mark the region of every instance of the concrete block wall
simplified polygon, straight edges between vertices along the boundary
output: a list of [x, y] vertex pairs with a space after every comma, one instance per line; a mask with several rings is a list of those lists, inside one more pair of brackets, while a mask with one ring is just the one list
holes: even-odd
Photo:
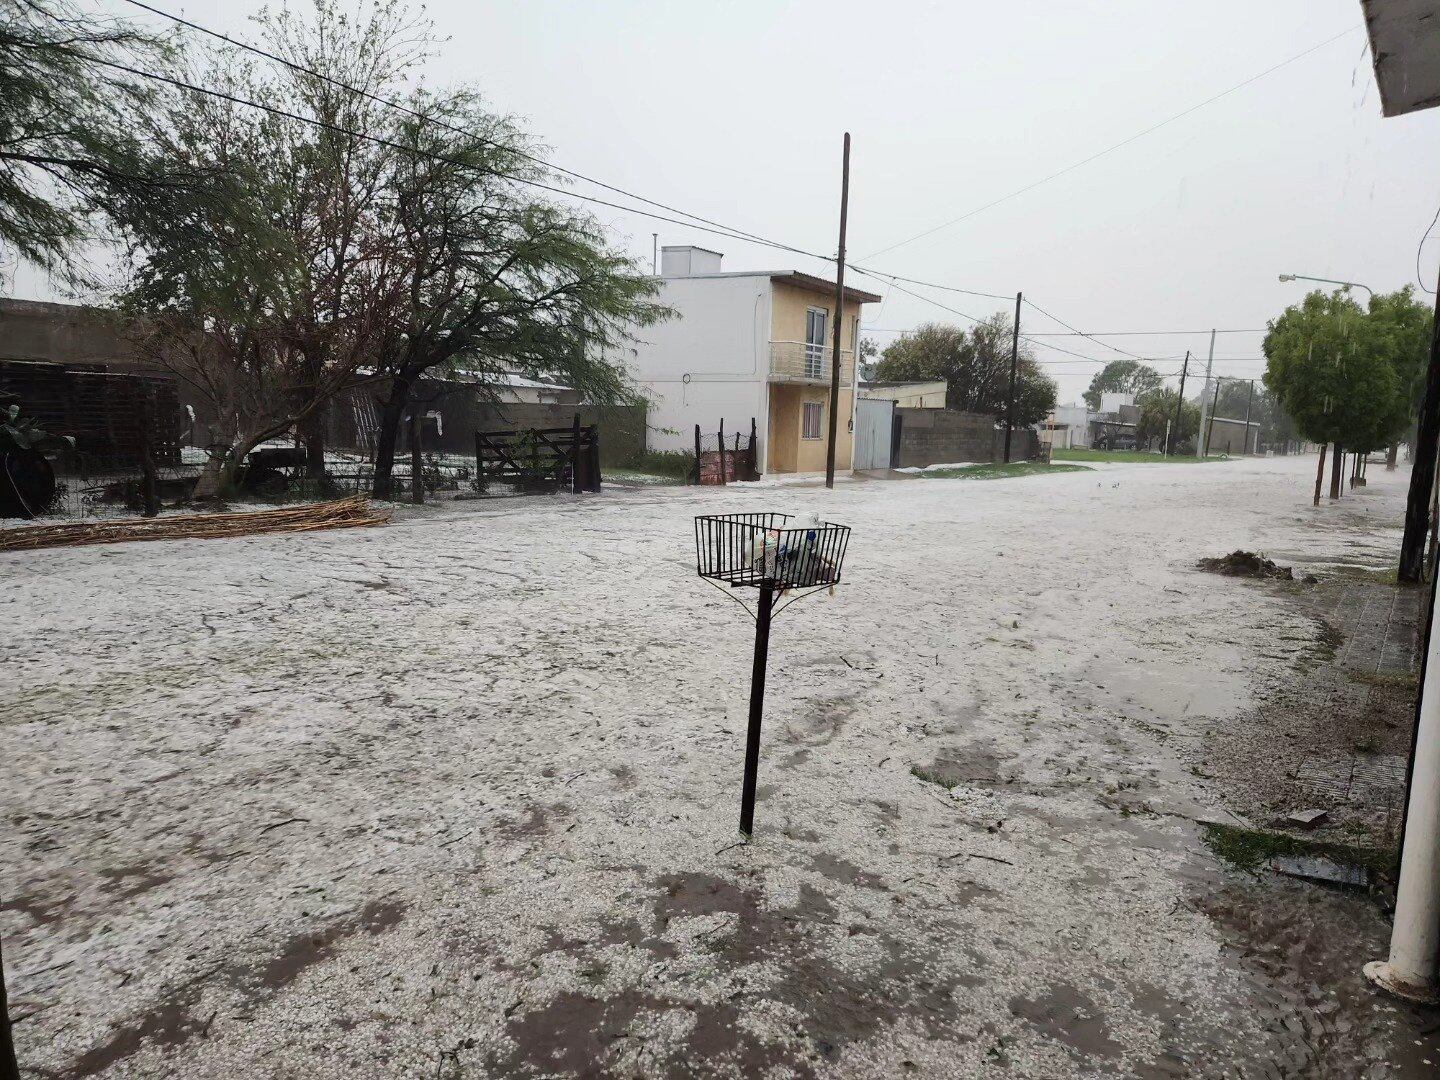
[[[906, 408], [896, 410], [895, 415], [901, 426], [898, 457], [893, 467], [923, 467], [928, 465], [957, 462], [997, 462], [1003, 458], [1004, 432], [991, 416], [943, 409], [924, 409]], [[1026, 460], [1036, 453], [1037, 436], [1032, 430], [1017, 428], [1012, 432], [1011, 460]]]

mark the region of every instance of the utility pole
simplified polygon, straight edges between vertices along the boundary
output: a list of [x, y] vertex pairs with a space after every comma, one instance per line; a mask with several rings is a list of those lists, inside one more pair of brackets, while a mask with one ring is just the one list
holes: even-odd
[[1250, 379], [1247, 400], [1244, 434], [1244, 440], [1242, 444], [1242, 455], [1248, 455], [1250, 443], [1248, 438], [1254, 391], [1254, 380]]
[[[1181, 429], [1181, 418], [1184, 399], [1184, 391], [1190, 356], [1188, 349], [1183, 364], [1172, 430], [1178, 440]], [[1174, 451], [1173, 444], [1167, 435], [1167, 452], [1173, 455]]]
[[1012, 333], [1012, 354], [1006, 412], [1004, 447], [1003, 459], [1006, 464], [1010, 463], [1013, 422], [1013, 412], [1016, 389], [1018, 362], [1018, 344], [1021, 310], [1023, 294], [1017, 291], [1014, 322]]
[[[1201, 397], [1200, 430], [1197, 434], [1199, 456], [1208, 457], [1210, 429], [1207, 425], [1206, 408], [1208, 400], [1214, 353], [1216, 335], [1217, 331], [1212, 328], [1205, 372], [1205, 382]], [[1210, 414], [1213, 419], [1213, 409]]]
[[0, 1080], [21, 1080], [14, 1047], [3, 973], [3, 959], [0, 959]]
[[843, 300], [849, 176], [850, 134], [846, 131], [843, 141], [842, 164], [842, 182], [837, 262], [835, 311], [832, 339], [832, 360], [826, 472], [826, 488], [833, 489], [834, 484], [836, 447], [841, 369], [841, 338], [843, 322]]
[[1215, 381], [1215, 385], [1213, 401], [1211, 405], [1208, 427], [1205, 434], [1205, 452], [1204, 456], [1208, 458], [1208, 453], [1213, 435], [1213, 425], [1218, 407], [1218, 397], [1221, 385], [1222, 377], [1217, 377]]
[[652, 234], [652, 276], [658, 276], [658, 231]]
[[1428, 639], [1422, 660], [1420, 697], [1416, 707], [1415, 735], [1411, 752], [1411, 767], [1401, 833], [1401, 858], [1388, 960], [1368, 962], [1363, 969], [1368, 980], [1404, 999], [1429, 1004], [1440, 1002], [1440, 973], [1437, 969], [1437, 958], [1440, 954], [1440, 846], [1434, 841], [1440, 833], [1440, 657], [1440, 634], [1435, 634], [1435, 590], [1432, 583], [1429, 605]]
[[1423, 580], [1423, 559], [1429, 514], [1429, 506], [1436, 468], [1437, 445], [1440, 441], [1440, 286], [1437, 286], [1436, 308], [1432, 329], [1431, 349], [1424, 394], [1412, 456], [1412, 466], [1398, 574], [1398, 581], [1414, 583]]

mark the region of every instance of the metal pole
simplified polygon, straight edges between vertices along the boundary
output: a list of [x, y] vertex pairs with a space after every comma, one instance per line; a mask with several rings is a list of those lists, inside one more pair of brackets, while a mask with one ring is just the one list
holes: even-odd
[[837, 261], [835, 311], [832, 338], [832, 359], [826, 471], [826, 488], [833, 488], [834, 482], [841, 367], [841, 338], [844, 307], [843, 303], [846, 235], [847, 224], [850, 146], [850, 134], [846, 132], [843, 139], [842, 166], [842, 183]]
[[1399, 582], [1417, 582], [1423, 579], [1423, 556], [1428, 525], [1430, 496], [1436, 469], [1437, 444], [1440, 440], [1440, 287], [1437, 287], [1436, 309], [1433, 323], [1430, 358], [1426, 376], [1426, 387], [1412, 453], [1412, 466], [1398, 574]]
[[5, 988], [3, 970], [3, 959], [0, 959], [0, 1080], [21, 1080], [14, 1048], [11, 1022], [8, 1011], [8, 998]]
[[418, 402], [411, 406], [411, 445], [410, 449], [412, 480], [412, 502], [421, 505], [424, 501], [422, 479], [422, 440], [423, 412]]
[[1435, 633], [1435, 589], [1431, 588], [1428, 643], [1423, 662], [1421, 695], [1417, 707], [1416, 735], [1412, 748], [1411, 779], [1403, 825], [1401, 861], [1389, 958], [1364, 965], [1364, 973], [1371, 981], [1402, 998], [1433, 1004], [1440, 999], [1437, 982], [1437, 956], [1440, 952], [1440, 846], [1435, 842], [1440, 833], [1440, 659], [1440, 636]]
[[[1199, 456], [1208, 457], [1210, 429], [1207, 425], [1206, 408], [1212, 371], [1216, 335], [1217, 331], [1212, 328], [1205, 372], [1205, 382], [1201, 397], [1200, 431], [1196, 438], [1200, 440], [1199, 451]], [[1213, 408], [1210, 415], [1213, 417]]]
[[1244, 437], [1244, 441], [1242, 445], [1242, 455], [1249, 455], [1249, 432], [1250, 420], [1252, 409], [1254, 389], [1254, 381], [1252, 378], [1249, 383], [1245, 421]]
[[1006, 410], [1003, 462], [1007, 464], [1010, 462], [1013, 421], [1013, 413], [1018, 367], [1018, 343], [1022, 298], [1022, 293], [1017, 292], [1014, 322], [1012, 329], [1012, 353]]
[[658, 232], [652, 234], [652, 275], [658, 277]]
[[1211, 406], [1209, 421], [1209, 425], [1205, 437], [1205, 456], [1208, 457], [1208, 453], [1213, 435], [1213, 425], [1218, 407], [1218, 395], [1220, 390], [1222, 379], [1218, 376], [1215, 381], [1214, 399]]
[[[1178, 439], [1181, 428], [1181, 416], [1184, 400], [1184, 390], [1188, 368], [1188, 363], [1191, 353], [1187, 350], [1182, 370], [1175, 414], [1172, 429], [1174, 433], [1174, 438]], [[1167, 448], [1170, 454], [1174, 454], [1173, 443], [1167, 435]]]
[[744, 764], [740, 833], [748, 839], [752, 833], [767, 662], [768, 658], [768, 645], [774, 595], [774, 582], [766, 581], [761, 584], [756, 617], [756, 626], [749, 719]]

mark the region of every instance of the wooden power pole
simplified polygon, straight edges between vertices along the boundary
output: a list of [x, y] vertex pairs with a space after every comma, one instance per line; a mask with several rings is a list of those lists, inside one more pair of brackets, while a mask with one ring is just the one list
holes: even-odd
[[1426, 375], [1425, 391], [1412, 452], [1412, 466], [1398, 574], [1398, 581], [1414, 583], [1423, 580], [1424, 549], [1429, 520], [1429, 507], [1436, 469], [1437, 444], [1440, 440], [1440, 291], [1437, 291], [1435, 316], [1433, 321], [1430, 357]]
[[1021, 309], [1023, 294], [1017, 291], [1014, 321], [1012, 329], [1012, 354], [1009, 379], [1006, 410], [1003, 461], [1008, 464], [1011, 458], [1011, 446], [1013, 423], [1013, 415], [1018, 369], [1018, 344]]
[[[834, 483], [841, 369], [841, 337], [843, 321], [843, 300], [848, 197], [850, 146], [850, 134], [846, 131], [843, 141], [842, 164], [842, 182], [838, 247], [836, 269], [836, 296], [832, 344], [832, 359], [826, 471], [826, 488], [833, 488]], [[855, 344], [858, 351], [858, 340]]]
[[1174, 440], [1181, 438], [1181, 419], [1184, 400], [1184, 391], [1188, 369], [1188, 363], [1191, 353], [1187, 350], [1182, 369], [1176, 408], [1172, 429], [1173, 435], [1167, 437], [1167, 453], [1174, 455]]

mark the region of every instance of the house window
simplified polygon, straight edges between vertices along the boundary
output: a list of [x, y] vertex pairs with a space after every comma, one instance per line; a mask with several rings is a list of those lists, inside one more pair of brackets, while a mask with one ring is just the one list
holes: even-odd
[[809, 378], [822, 378], [824, 373], [825, 343], [828, 310], [819, 308], [807, 308], [805, 360], [805, 375]]
[[821, 428], [824, 404], [816, 402], [804, 402], [802, 417], [802, 439], [817, 440], [821, 438]]

